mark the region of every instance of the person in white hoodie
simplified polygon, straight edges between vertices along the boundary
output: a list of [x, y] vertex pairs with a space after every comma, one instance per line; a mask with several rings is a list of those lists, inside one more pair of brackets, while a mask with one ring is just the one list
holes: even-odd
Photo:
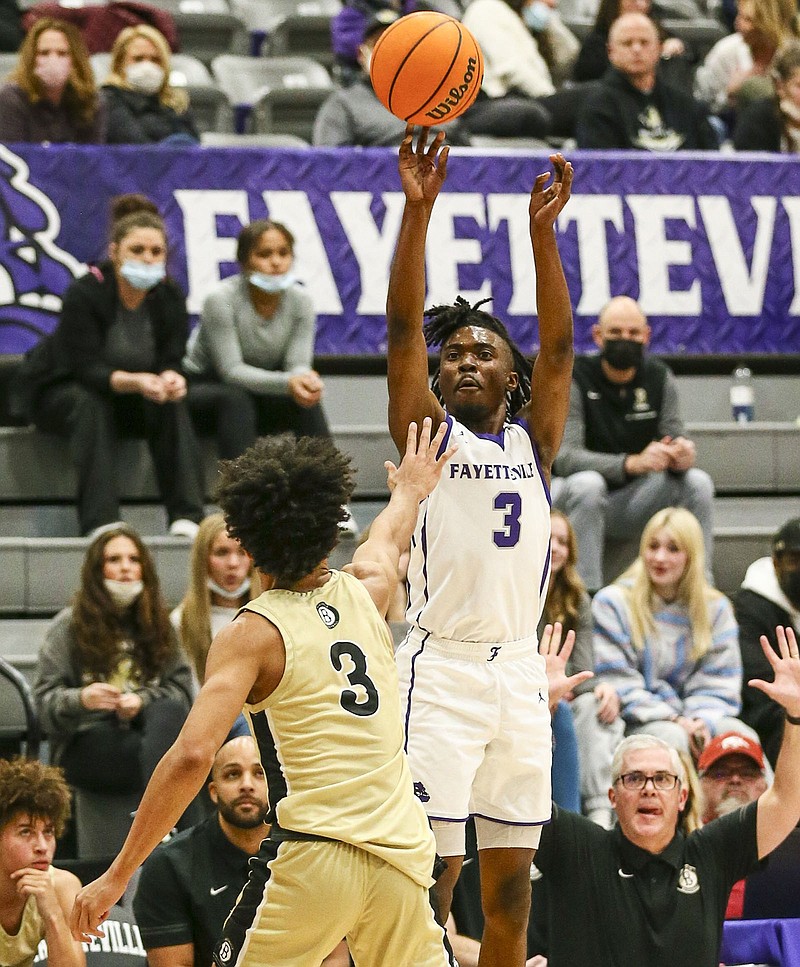
[[[734, 602], [735, 611], [740, 630], [739, 637], [745, 682], [760, 677], [769, 665], [760, 644], [760, 636], [766, 636], [777, 652], [776, 625], [791, 626], [800, 632], [800, 516], [783, 523], [773, 539], [772, 555], [758, 559], [750, 565]], [[784, 728], [783, 708], [757, 689], [745, 684], [743, 688], [741, 719], [758, 733], [769, 762], [775, 766]]]

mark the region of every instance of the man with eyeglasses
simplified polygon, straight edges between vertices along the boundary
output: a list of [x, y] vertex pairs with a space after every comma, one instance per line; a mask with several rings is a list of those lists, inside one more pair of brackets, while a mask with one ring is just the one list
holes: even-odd
[[761, 643], [771, 667], [772, 681], [752, 680], [750, 684], [762, 690], [784, 709], [786, 728], [773, 784], [755, 800], [687, 835], [679, 828], [689, 792], [684, 768], [676, 750], [656, 737], [640, 734], [624, 739], [615, 752], [609, 797], [619, 825], [608, 831], [584, 817], [553, 807], [553, 820], [544, 829], [535, 861], [547, 893], [547, 967], [630, 967], [718, 967], [722, 927], [730, 889], [786, 838], [800, 818], [800, 672], [797, 640], [792, 628], [777, 628], [777, 654], [764, 636]]

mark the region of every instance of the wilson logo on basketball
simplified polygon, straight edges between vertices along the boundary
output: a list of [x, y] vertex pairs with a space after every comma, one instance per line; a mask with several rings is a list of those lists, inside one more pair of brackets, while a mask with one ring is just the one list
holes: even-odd
[[457, 87], [451, 88], [447, 97], [425, 113], [428, 118], [439, 120], [447, 116], [462, 100], [469, 92], [479, 64], [475, 58], [470, 57], [467, 64], [462, 83]]

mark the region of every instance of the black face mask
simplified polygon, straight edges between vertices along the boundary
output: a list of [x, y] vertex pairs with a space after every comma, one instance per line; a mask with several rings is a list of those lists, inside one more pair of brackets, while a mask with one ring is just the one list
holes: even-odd
[[615, 370], [626, 370], [634, 367], [638, 368], [642, 363], [644, 345], [640, 342], [628, 339], [610, 339], [605, 341], [600, 356]]
[[800, 570], [788, 570], [783, 573], [778, 575], [779, 584], [782, 590], [790, 602], [796, 609], [800, 609]]

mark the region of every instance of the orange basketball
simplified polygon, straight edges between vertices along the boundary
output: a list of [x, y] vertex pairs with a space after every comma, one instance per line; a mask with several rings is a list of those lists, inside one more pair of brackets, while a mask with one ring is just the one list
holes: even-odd
[[402, 120], [418, 125], [428, 126], [451, 120], [462, 113], [472, 104], [480, 89], [483, 77], [483, 58], [479, 47], [473, 36], [458, 20], [437, 12], [419, 11], [402, 17], [386, 29], [377, 40], [370, 58], [370, 78], [376, 94], [387, 109]]

